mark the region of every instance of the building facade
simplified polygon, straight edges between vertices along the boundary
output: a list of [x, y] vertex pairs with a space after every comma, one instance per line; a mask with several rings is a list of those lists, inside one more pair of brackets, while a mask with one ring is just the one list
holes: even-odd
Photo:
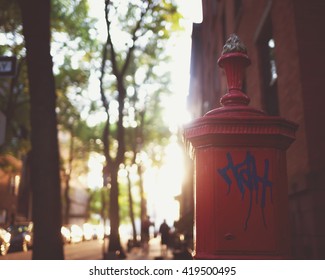
[[22, 162], [10, 155], [6, 155], [4, 156], [0, 156], [0, 226], [6, 228], [9, 224], [13, 223], [19, 219], [19, 211], [18, 207], [19, 193], [19, 189], [21, 177]]
[[203, 23], [193, 25], [190, 92], [188, 100], [188, 107], [194, 119], [219, 106], [219, 99], [226, 93], [226, 80], [222, 69], [216, 65], [224, 44], [231, 33], [237, 33], [246, 46], [252, 64], [247, 68], [243, 91], [251, 98], [250, 105], [264, 110], [270, 115], [278, 115], [299, 124], [295, 142], [287, 152], [287, 163], [288, 187], [292, 240], [292, 258], [297, 259], [325, 259], [325, 131], [322, 124], [325, 119], [325, 111], [322, 107], [325, 102], [323, 81], [325, 60], [325, 0], [202, 0]]

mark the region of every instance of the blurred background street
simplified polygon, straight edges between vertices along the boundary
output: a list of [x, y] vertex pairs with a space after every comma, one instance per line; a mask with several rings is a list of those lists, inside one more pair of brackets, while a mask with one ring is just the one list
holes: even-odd
[[[103, 240], [91, 240], [72, 244], [67, 244], [64, 246], [65, 260], [103, 260]], [[154, 238], [149, 241], [149, 248], [146, 253], [141, 247], [133, 248], [127, 256], [127, 260], [148, 260], [161, 259], [160, 238]], [[17, 252], [11, 252], [4, 256], [0, 256], [0, 260], [32, 260], [32, 250], [30, 250], [26, 252], [21, 251]], [[164, 259], [172, 259], [173, 257], [172, 253], [169, 249], [167, 256], [164, 257]]]

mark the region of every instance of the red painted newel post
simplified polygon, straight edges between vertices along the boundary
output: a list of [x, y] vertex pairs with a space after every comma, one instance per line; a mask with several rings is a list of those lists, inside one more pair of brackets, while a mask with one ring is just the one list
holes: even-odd
[[193, 147], [195, 162], [195, 255], [195, 259], [282, 259], [289, 258], [290, 238], [288, 226], [288, 196], [286, 170], [286, 150], [294, 140], [297, 125], [280, 117], [268, 116], [262, 111], [248, 106], [250, 100], [248, 96], [242, 92], [242, 86], [245, 68], [250, 64], [246, 49], [235, 34], [228, 39], [218, 63], [226, 72], [228, 87], [228, 91], [220, 100], [222, 107], [214, 109], [185, 127], [184, 138]]
[[220, 67], [224, 68], [226, 74], [228, 87], [228, 93], [222, 97], [220, 102], [223, 106], [244, 104], [245, 105], [249, 104], [250, 100], [249, 97], [242, 92], [243, 81], [245, 72], [245, 68], [251, 63], [246, 53], [234, 52], [236, 53], [230, 53], [222, 55], [218, 61]]

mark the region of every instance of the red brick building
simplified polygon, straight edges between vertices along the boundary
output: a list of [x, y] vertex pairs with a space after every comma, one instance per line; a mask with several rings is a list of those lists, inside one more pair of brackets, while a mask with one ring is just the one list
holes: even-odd
[[5, 227], [12, 223], [17, 219], [18, 213], [18, 197], [20, 181], [20, 175], [22, 167], [22, 162], [13, 157], [14, 156], [7, 155], [3, 156], [0, 156], [0, 226]]
[[325, 0], [202, 0], [203, 20], [202, 24], [194, 24], [192, 38], [191, 79], [189, 101], [189, 109], [195, 119], [213, 108], [219, 107], [219, 100], [226, 90], [225, 74], [216, 64], [224, 44], [230, 33], [236, 33], [246, 45], [251, 62], [251, 66], [247, 68], [244, 89], [251, 99], [251, 106], [261, 108], [271, 115], [279, 115], [299, 124], [296, 140], [287, 153], [288, 187], [292, 237], [292, 257], [300, 259], [325, 259], [325, 131], [324, 127], [325, 117], [325, 89], [323, 80], [325, 75]]

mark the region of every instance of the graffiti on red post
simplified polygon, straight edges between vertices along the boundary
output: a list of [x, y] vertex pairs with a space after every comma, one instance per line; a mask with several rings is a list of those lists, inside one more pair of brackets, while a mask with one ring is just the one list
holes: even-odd
[[235, 179], [238, 190], [240, 191], [242, 200], [243, 200], [247, 191], [249, 196], [249, 204], [246, 219], [244, 225], [244, 229], [247, 229], [249, 220], [251, 213], [254, 196], [255, 193], [255, 202], [260, 205], [264, 227], [267, 228], [267, 226], [264, 211], [266, 205], [267, 189], [269, 189], [270, 195], [270, 202], [273, 203], [272, 198], [272, 190], [273, 186], [272, 182], [268, 179], [269, 173], [269, 160], [267, 159], [264, 160], [264, 171], [262, 176], [257, 175], [256, 161], [254, 155], [252, 155], [250, 151], [247, 151], [245, 159], [241, 162], [237, 164], [234, 164], [231, 153], [227, 153], [227, 158], [228, 164], [223, 168], [219, 168], [218, 172], [222, 177], [228, 186], [227, 194], [230, 193], [233, 182], [232, 178]]

